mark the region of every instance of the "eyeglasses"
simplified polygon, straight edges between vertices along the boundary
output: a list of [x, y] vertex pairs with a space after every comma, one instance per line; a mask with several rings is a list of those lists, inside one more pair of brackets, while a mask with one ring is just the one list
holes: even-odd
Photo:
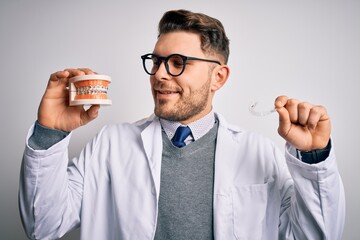
[[150, 75], [155, 75], [161, 64], [164, 60], [166, 70], [168, 74], [175, 77], [181, 75], [184, 71], [188, 60], [193, 60], [209, 62], [214, 63], [221, 65], [219, 61], [207, 59], [198, 58], [194, 57], [190, 57], [179, 54], [172, 54], [166, 57], [159, 56], [155, 54], [146, 54], [142, 56], [141, 57], [143, 62], [143, 66], [146, 73]]

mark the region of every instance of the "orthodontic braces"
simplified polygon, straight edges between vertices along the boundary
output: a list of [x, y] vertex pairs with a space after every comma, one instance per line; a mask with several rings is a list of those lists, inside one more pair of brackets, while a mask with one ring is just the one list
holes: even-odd
[[76, 94], [79, 95], [103, 94], [107, 94], [108, 90], [108, 88], [107, 86], [97, 85], [98, 86], [94, 86], [78, 87], [76, 89]]

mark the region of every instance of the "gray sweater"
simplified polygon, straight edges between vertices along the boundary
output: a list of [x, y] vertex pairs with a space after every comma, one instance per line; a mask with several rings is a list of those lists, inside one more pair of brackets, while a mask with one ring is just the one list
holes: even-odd
[[161, 170], [161, 178], [159, 204], [159, 212], [155, 240], [169, 240], [174, 239], [179, 240], [183, 239], [189, 240], [194, 239], [199, 240], [204, 239], [208, 240], [213, 238], [213, 193], [214, 171], [215, 149], [218, 124], [215, 124], [213, 128], [206, 134], [196, 141], [182, 148], [178, 148], [173, 145], [163, 131], [163, 150]]

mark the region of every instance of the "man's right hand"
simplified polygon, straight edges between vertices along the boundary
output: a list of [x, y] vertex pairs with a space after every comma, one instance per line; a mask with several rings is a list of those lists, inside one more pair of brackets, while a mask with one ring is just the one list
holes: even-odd
[[69, 90], [66, 89], [69, 85], [69, 79], [75, 76], [97, 74], [90, 69], [84, 68], [75, 69], [67, 69], [53, 73], [50, 77], [46, 90], [42, 98], [38, 111], [38, 122], [43, 126], [50, 128], [69, 132], [95, 119], [98, 115], [99, 105], [93, 105], [89, 108], [86, 111], [83, 106], [69, 106]]

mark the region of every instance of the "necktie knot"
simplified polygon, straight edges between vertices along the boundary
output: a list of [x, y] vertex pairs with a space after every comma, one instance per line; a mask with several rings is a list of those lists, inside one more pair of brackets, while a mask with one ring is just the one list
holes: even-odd
[[181, 126], [179, 126], [176, 131], [174, 137], [172, 139], [172, 143], [176, 146], [180, 148], [184, 147], [186, 145], [184, 141], [191, 133], [191, 131], [189, 127]]

